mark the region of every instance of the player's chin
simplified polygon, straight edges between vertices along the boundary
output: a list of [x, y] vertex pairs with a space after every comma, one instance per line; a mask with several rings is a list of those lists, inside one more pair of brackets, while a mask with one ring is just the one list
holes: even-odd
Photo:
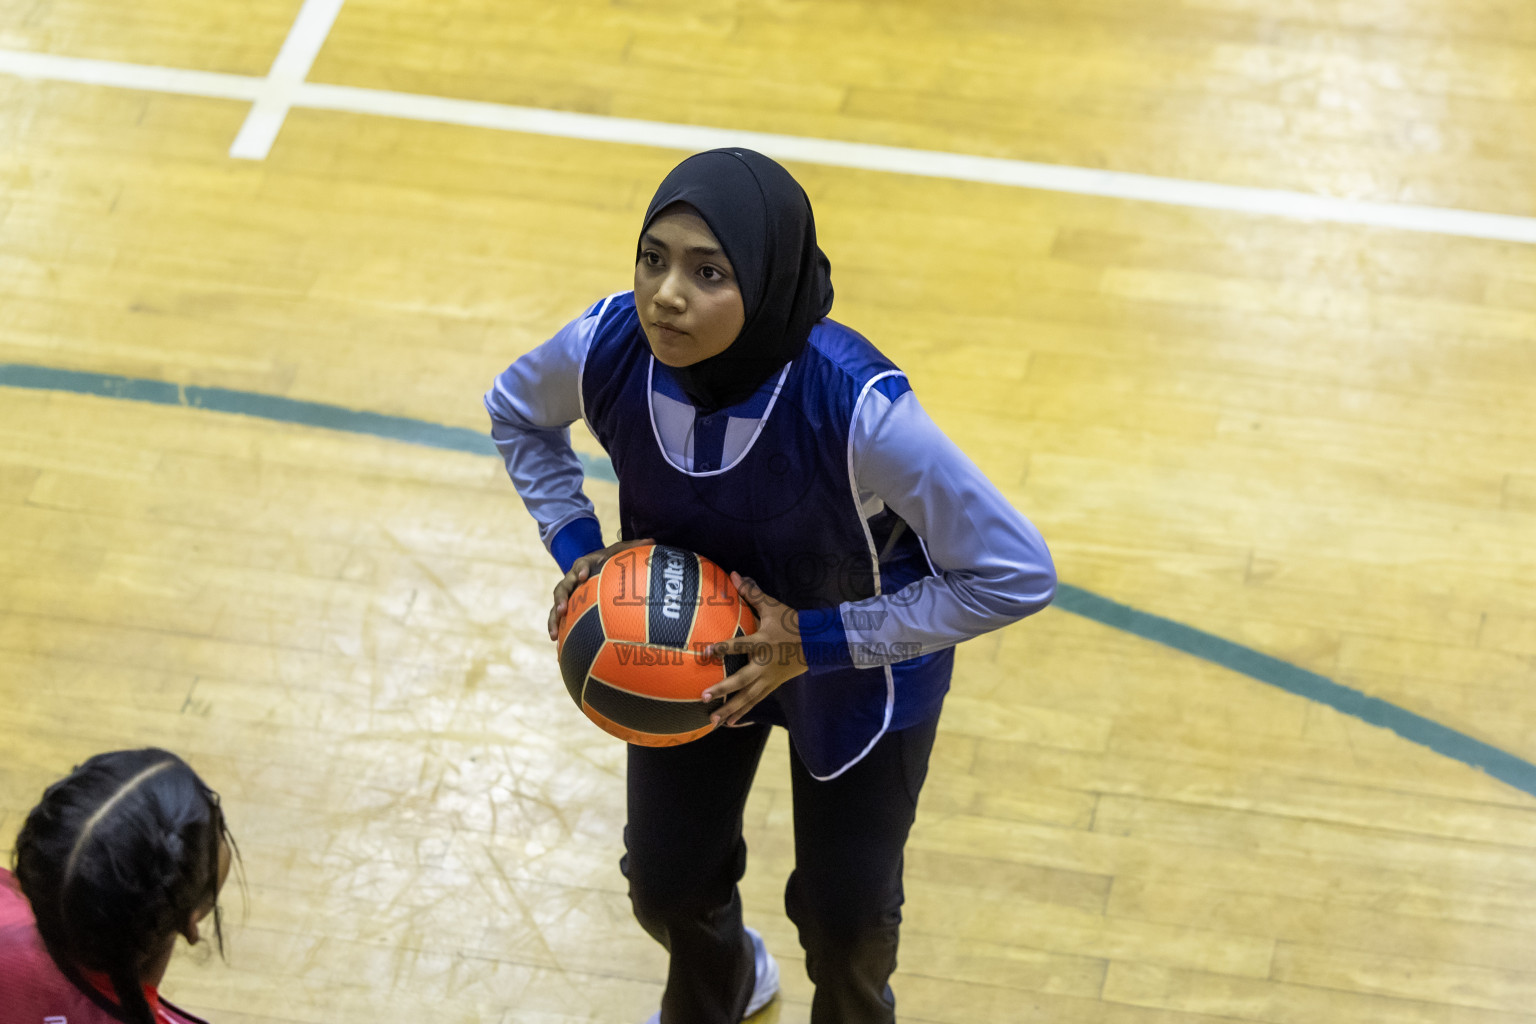
[[685, 353], [679, 351], [671, 345], [659, 344], [653, 341], [650, 346], [652, 353], [658, 361], [669, 367], [676, 368], [685, 367], [695, 360]]
[[657, 360], [670, 367], [685, 367], [699, 360], [691, 337], [677, 332], [668, 332], [654, 327], [646, 332], [650, 349]]

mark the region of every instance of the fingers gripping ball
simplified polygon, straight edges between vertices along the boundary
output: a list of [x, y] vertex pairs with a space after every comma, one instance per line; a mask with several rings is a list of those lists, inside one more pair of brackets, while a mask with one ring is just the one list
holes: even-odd
[[559, 628], [557, 652], [562, 676], [574, 701], [587, 717], [611, 735], [642, 746], [671, 746], [695, 740], [713, 729], [709, 715], [725, 701], [701, 702], [700, 694], [746, 664], [746, 656], [711, 658], [702, 653], [712, 643], [757, 632], [757, 616], [732, 585], [729, 574], [707, 558], [667, 545], [644, 545], [620, 551], [572, 593]]

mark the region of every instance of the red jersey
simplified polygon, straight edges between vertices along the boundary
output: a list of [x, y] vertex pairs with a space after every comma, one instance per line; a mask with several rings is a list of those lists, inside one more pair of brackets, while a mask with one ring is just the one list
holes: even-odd
[[[96, 980], [93, 992], [78, 986], [59, 969], [47, 951], [38, 932], [32, 910], [12, 873], [0, 868], [0, 994], [0, 1024], [123, 1024], [111, 986]], [[145, 987], [145, 997], [161, 1024], [207, 1024], [160, 998], [154, 987]]]

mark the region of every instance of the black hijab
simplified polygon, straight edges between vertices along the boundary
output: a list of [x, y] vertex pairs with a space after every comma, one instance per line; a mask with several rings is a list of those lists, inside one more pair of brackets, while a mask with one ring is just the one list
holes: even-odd
[[834, 301], [829, 262], [817, 245], [813, 213], [805, 192], [782, 165], [752, 150], [727, 148], [692, 155], [672, 170], [660, 185], [647, 210], [641, 235], [664, 209], [680, 202], [692, 207], [708, 225], [734, 269], [743, 300], [745, 319], [741, 333], [724, 352], [685, 367], [668, 367], [695, 406], [708, 412], [742, 401], [802, 351], [814, 324], [829, 312]]

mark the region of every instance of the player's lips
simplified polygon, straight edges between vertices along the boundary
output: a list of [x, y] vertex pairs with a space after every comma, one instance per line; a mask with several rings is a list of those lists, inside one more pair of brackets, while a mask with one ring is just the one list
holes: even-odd
[[688, 333], [673, 325], [663, 321], [653, 321], [651, 325], [665, 336], [682, 336]]

